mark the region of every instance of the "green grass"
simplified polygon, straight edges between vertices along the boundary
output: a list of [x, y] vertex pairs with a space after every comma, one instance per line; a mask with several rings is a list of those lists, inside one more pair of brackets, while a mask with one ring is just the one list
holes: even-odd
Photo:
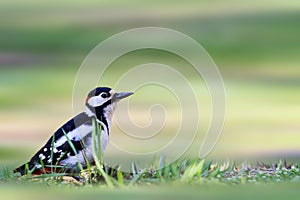
[[[255, 163], [247, 162], [240, 163], [229, 161], [222, 163], [197, 159], [180, 159], [166, 166], [161, 160], [156, 163], [149, 163], [150, 167], [142, 169], [133, 163], [131, 172], [122, 172], [122, 168], [120, 167], [115, 168], [106, 166], [104, 168], [100, 167], [101, 163], [97, 160], [98, 164], [97, 165], [86, 170], [82, 170], [79, 174], [81, 178], [79, 182], [73, 179], [74, 186], [80, 182], [80, 185], [91, 186], [102, 185], [111, 188], [127, 187], [149, 185], [171, 184], [178, 183], [198, 184], [200, 185], [212, 183], [239, 184], [249, 184], [258, 183], [256, 184], [287, 182], [300, 182], [300, 171], [299, 164], [296, 162], [290, 163], [286, 161], [281, 161], [269, 163], [265, 163], [259, 162]], [[9, 168], [5, 167], [0, 170], [0, 181], [4, 183], [7, 182], [16, 182], [20, 181], [24, 183], [37, 182], [50, 182], [58, 185], [63, 184], [67, 184], [61, 179], [57, 179], [57, 176], [65, 176], [65, 173], [60, 175], [55, 173], [46, 175], [33, 176], [29, 174], [20, 178], [17, 174], [13, 174]], [[71, 181], [69, 185], [73, 185]]]
[[[20, 178], [12, 174], [10, 169], [6, 168], [0, 168], [0, 191], [3, 197], [17, 199], [21, 197], [24, 199], [34, 199], [44, 196], [44, 199], [50, 199], [50, 193], [57, 195], [65, 199], [76, 199], [96, 197], [118, 199], [120, 198], [125, 199], [139, 198], [178, 199], [186, 198], [193, 199], [205, 198], [206, 199], [235, 199], [243, 196], [243, 199], [281, 199], [285, 197], [293, 198], [299, 196], [300, 174], [299, 164], [291, 164], [280, 161], [276, 163], [264, 164], [260, 163], [254, 164], [229, 162], [219, 164], [209, 161], [190, 159], [181, 159], [156, 171], [152, 169], [140, 169], [135, 165], [131, 175], [126, 174], [118, 171], [117, 175], [113, 173], [109, 176], [110, 183], [105, 179], [95, 175], [98, 168], [93, 168], [92, 173], [81, 173], [82, 177], [81, 182], [65, 176], [59, 176], [55, 175], [31, 177], [32, 176], [25, 176]], [[156, 163], [152, 163], [152, 165], [162, 165], [161, 160]]]
[[[26, 6], [17, 0], [1, 2], [0, 53], [1, 57], [0, 78], [0, 130], [1, 134], [0, 155], [0, 193], [2, 199], [51, 199], [55, 198], [74, 199], [92, 198], [103, 199], [259, 199], [299, 199], [299, 115], [300, 111], [299, 78], [300, 73], [298, 52], [300, 51], [299, 4], [298, 0], [247, 2], [234, 0], [224, 1], [192, 1], [185, 3], [178, 1], [151, 1], [151, 3], [134, 0], [126, 1], [89, 1], [84, 4], [80, 1], [40, 2], [33, 0], [26, 1]], [[60, 125], [72, 116], [72, 95], [73, 85], [78, 68], [85, 57], [97, 44], [113, 34], [132, 28], [145, 26], [158, 26], [170, 28], [183, 32], [200, 42], [216, 62], [224, 78], [227, 98], [227, 114], [223, 133], [218, 143], [207, 160], [183, 159], [165, 167], [162, 159], [153, 162], [145, 169], [132, 165], [132, 176], [122, 173], [122, 166], [113, 174], [99, 166], [83, 173], [85, 184], [72, 180], [64, 180], [51, 175], [34, 178], [27, 177], [19, 178], [11, 173], [11, 169], [27, 160]], [[114, 63], [103, 79], [102, 85], [111, 85], [132, 66], [146, 62], [156, 62], [168, 64], [181, 70], [199, 91], [199, 103], [202, 118], [199, 133], [203, 133], [210, 119], [209, 97], [203, 83], [199, 83], [192, 72], [188, 70], [186, 63], [164, 52], [148, 50], [127, 55]], [[164, 103], [171, 107], [170, 117], [176, 114], [167, 94], [157, 95], [155, 87], [132, 96], [131, 116], [147, 124], [148, 108], [153, 103]], [[204, 135], [200, 134], [195, 147], [197, 151]], [[113, 122], [113, 137], [118, 137], [118, 131]], [[167, 134], [172, 135], [174, 127], [167, 127]], [[259, 160], [269, 165], [258, 164], [252, 160]], [[154, 171], [152, 166], [161, 167], [161, 170]], [[285, 165], [284, 159], [294, 166]], [[5, 60], [11, 55], [16, 58]], [[224, 162], [228, 158], [232, 161]]]
[[85, 198], [94, 199], [125, 199], [123, 200], [132, 199], [160, 199], [164, 200], [179, 199], [222, 199], [229, 200], [242, 198], [247, 200], [258, 199], [282, 199], [287, 198], [297, 199], [299, 196], [299, 184], [296, 183], [290, 184], [285, 183], [272, 185], [245, 185], [233, 186], [235, 187], [215, 183], [200, 186], [198, 185], [174, 184], [167, 187], [166, 185], [154, 186], [147, 186], [127, 188], [112, 190], [107, 189], [100, 186], [96, 187], [71, 187], [64, 185], [58, 187], [46, 186], [46, 184], [40, 185], [30, 185], [26, 186], [22, 185], [18, 185], [13, 187], [9, 186], [4, 186], [0, 188], [0, 191], [3, 198], [10, 199], [44, 199], [48, 200], [53, 199], [53, 196], [65, 199], [81, 199]]

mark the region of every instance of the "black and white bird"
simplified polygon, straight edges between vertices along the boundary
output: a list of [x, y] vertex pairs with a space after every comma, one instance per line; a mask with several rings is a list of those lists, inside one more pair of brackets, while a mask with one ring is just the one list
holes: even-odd
[[[100, 136], [102, 155], [109, 141], [109, 135], [113, 111], [115, 110], [117, 102], [121, 99], [125, 98], [133, 94], [132, 92], [124, 92], [118, 93], [107, 87], [98, 87], [91, 91], [86, 98], [85, 111], [79, 114], [67, 122], [55, 132], [51, 138], [47, 142], [31, 159], [30, 161], [14, 170], [15, 173], [19, 172], [22, 176], [30, 171], [30, 172], [37, 175], [47, 173], [63, 171], [64, 172], [78, 172], [78, 168], [79, 164], [83, 168], [87, 167], [88, 164], [94, 164], [93, 147], [94, 137], [92, 137], [92, 133], [95, 129], [93, 122], [99, 126], [101, 137]], [[100, 146], [96, 140], [96, 149]]]

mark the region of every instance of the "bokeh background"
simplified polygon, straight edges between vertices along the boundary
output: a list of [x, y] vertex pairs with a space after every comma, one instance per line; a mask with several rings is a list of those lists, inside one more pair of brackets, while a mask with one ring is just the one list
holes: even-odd
[[[30, 1], [5, 0], [0, 3], [0, 142], [0, 165], [13, 167], [27, 160], [48, 138], [60, 125], [73, 116], [72, 103], [72, 93], [76, 74], [83, 60], [96, 45], [112, 35], [132, 28], [150, 26], [166, 27], [185, 33], [199, 42], [211, 56], [219, 68], [225, 83], [227, 98], [227, 115], [223, 133], [214, 149], [209, 156], [213, 159], [256, 159], [260, 157], [273, 158], [299, 158], [300, 148], [300, 36], [300, 2], [296, 0], [279, 1], [275, 0], [251, 1], [234, 0], [198, 1], [139, 1], [135, 0], [123, 1]], [[140, 57], [147, 61], [161, 61], [166, 58], [169, 63], [180, 64], [180, 61], [161, 52], [148, 50], [128, 56], [124, 61], [120, 60], [114, 65], [135, 64]], [[155, 99], [156, 97], [149, 95], [136, 100], [136, 120], [142, 119], [147, 110], [143, 111], [143, 100]], [[119, 72], [116, 66], [103, 78], [108, 80]], [[208, 126], [209, 114], [204, 116], [203, 127]], [[201, 103], [204, 110], [206, 102], [209, 106], [209, 98]], [[134, 110], [130, 115], [135, 116]]]

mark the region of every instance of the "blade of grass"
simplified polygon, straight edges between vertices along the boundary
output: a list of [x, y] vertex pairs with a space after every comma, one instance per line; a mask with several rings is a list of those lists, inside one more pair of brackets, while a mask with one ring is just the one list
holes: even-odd
[[135, 163], [133, 161], [132, 166], [132, 172], [133, 174], [137, 174], [137, 168]]
[[130, 187], [134, 185], [144, 174], [146, 171], [146, 169], [143, 169], [142, 171], [136, 174], [135, 175], [132, 179], [128, 185], [128, 187]]
[[81, 170], [83, 170], [83, 167], [79, 160], [77, 156], [77, 151], [73, 143], [67, 135], [65, 131], [64, 130], [63, 128], [62, 130], [63, 132], [68, 142], [68, 143], [70, 146], [73, 152], [77, 158], [78, 162], [77, 162], [80, 169]]
[[124, 186], [123, 177], [123, 175], [120, 169], [120, 167], [118, 167], [117, 172], [117, 179], [120, 186]]
[[101, 140], [100, 138], [102, 133], [101, 132], [99, 129], [98, 123], [97, 123], [95, 118], [93, 118], [92, 123], [93, 128], [94, 128], [92, 132], [93, 150], [93, 154], [95, 154], [98, 159], [99, 160], [101, 164], [103, 164], [102, 161], [102, 151]]
[[[53, 153], [55, 152], [53, 152], [55, 140], [55, 133], [52, 137], [51, 146], [52, 147], [51, 150], [50, 155], [51, 161], [51, 165], [54, 163], [53, 162]], [[56, 168], [55, 168], [53, 172], [53, 168], [52, 166], [51, 167], [51, 172], [52, 174], [55, 170], [56, 172]]]
[[160, 169], [164, 168], [165, 164], [165, 156], [163, 152], [162, 154], [159, 161], [159, 169]]
[[205, 161], [204, 159], [199, 162], [200, 163], [194, 162], [192, 165], [188, 166], [182, 176], [181, 181], [185, 182], [189, 182], [193, 181], [195, 177], [199, 179], [197, 180], [200, 180], [203, 168], [203, 166]]
[[[85, 160], [87, 170], [89, 171], [87, 172], [91, 172], [91, 165], [86, 155], [85, 151], [82, 151], [82, 154]], [[81, 142], [80, 143], [83, 149], [87, 149], [85, 148], [86, 146], [83, 139], [79, 141]]]
[[[104, 178], [106, 183], [109, 188], [114, 188], [114, 186], [109, 176], [105, 172], [102, 167], [103, 166], [96, 152], [96, 139], [97, 127], [96, 129], [97, 123], [95, 117], [92, 121], [92, 124], [94, 128], [92, 132], [93, 148], [93, 158], [95, 162], [96, 166], [96, 167], [100, 173]], [[102, 151], [101, 144], [100, 142], [98, 148], [101, 151]], [[101, 153], [102, 155], [102, 152], [100, 152]]]
[[102, 149], [101, 136], [102, 132], [101, 131], [101, 124], [98, 125], [97, 121], [96, 123], [96, 119], [94, 119], [95, 123], [94, 121], [95, 125], [96, 133], [98, 146], [98, 150], [97, 154], [99, 157], [100, 162], [102, 165], [103, 161], [103, 154]]

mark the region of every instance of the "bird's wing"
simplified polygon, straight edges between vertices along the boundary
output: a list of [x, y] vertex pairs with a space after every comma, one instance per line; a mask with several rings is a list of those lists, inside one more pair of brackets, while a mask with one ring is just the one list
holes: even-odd
[[81, 139], [92, 132], [92, 122], [91, 118], [84, 113], [80, 113], [79, 115], [70, 120], [57, 130], [51, 138], [47, 142], [31, 159], [29, 163], [37, 168], [40, 168], [46, 166], [54, 166], [58, 165], [61, 160], [63, 160], [69, 156], [73, 156], [77, 154], [81, 150], [84, 148]]

